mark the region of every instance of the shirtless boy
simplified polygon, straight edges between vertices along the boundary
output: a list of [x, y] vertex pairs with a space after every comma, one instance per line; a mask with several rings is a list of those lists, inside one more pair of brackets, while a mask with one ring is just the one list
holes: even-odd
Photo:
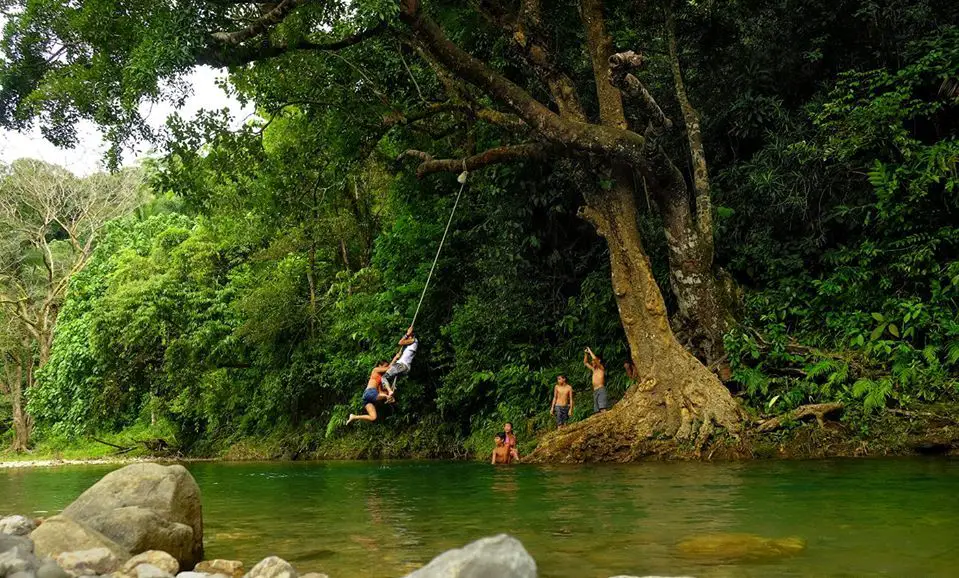
[[573, 410], [573, 390], [563, 375], [558, 375], [551, 406], [551, 411], [555, 416], [558, 428], [566, 425]]
[[592, 379], [594, 406], [594, 413], [603, 412], [608, 409], [608, 400], [607, 391], [605, 385], [605, 368], [600, 357], [595, 354], [588, 346], [585, 350], [583, 362], [586, 367], [592, 372]]
[[491, 465], [503, 464], [509, 464], [511, 460], [510, 448], [506, 444], [506, 435], [502, 432], [495, 435], [495, 447], [492, 454]]
[[365, 390], [363, 396], [363, 403], [366, 411], [366, 415], [358, 414], [360, 415], [350, 414], [346, 424], [348, 425], [354, 421], [359, 420], [372, 422], [377, 420], [377, 411], [375, 405], [378, 402], [389, 401], [391, 397], [390, 393], [384, 388], [383, 381], [383, 376], [390, 366], [390, 362], [384, 360], [379, 362], [376, 367], [372, 370]]

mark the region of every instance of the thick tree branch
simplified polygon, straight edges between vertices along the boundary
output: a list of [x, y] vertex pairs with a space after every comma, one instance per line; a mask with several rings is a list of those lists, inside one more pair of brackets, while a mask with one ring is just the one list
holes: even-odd
[[632, 51], [628, 51], [611, 55], [609, 59], [610, 82], [627, 95], [639, 101], [655, 133], [672, 128], [673, 123], [665, 114], [655, 99], [638, 78], [631, 72], [642, 66], [643, 56]]
[[406, 125], [447, 112], [466, 114], [489, 123], [513, 130], [527, 128], [524, 122], [516, 116], [485, 107], [475, 108], [469, 105], [451, 102], [431, 103], [426, 108], [406, 114], [391, 114], [384, 119], [388, 126]]
[[386, 31], [388, 27], [384, 21], [375, 26], [338, 40], [327, 42], [302, 41], [297, 43], [286, 45], [225, 45], [220, 42], [215, 43], [198, 56], [198, 63], [216, 66], [241, 66], [253, 62], [277, 57], [296, 51], [302, 51], [335, 52], [361, 43]]
[[294, 9], [306, 2], [306, 0], [281, 0], [274, 8], [268, 11], [250, 25], [243, 29], [231, 32], [216, 32], [212, 34], [213, 39], [224, 44], [231, 45], [238, 45], [247, 40], [254, 38], [267, 30], [283, 21]]
[[713, 241], [711, 197], [708, 169], [701, 130], [699, 115], [689, 100], [683, 79], [678, 52], [674, 17], [671, 9], [667, 8], [666, 23], [670, 60], [677, 97], [683, 114], [693, 167], [693, 186], [695, 194], [696, 220], [703, 242], [707, 244], [711, 257]]
[[541, 0], [522, 0], [516, 24], [500, 22], [500, 26], [506, 30], [515, 46], [548, 86], [562, 117], [581, 122], [587, 122], [587, 118], [575, 86], [571, 78], [557, 67], [549, 53], [541, 28]]
[[593, 69], [601, 120], [604, 125], [626, 130], [627, 124], [621, 94], [618, 88], [610, 83], [608, 70], [612, 49], [611, 40], [605, 29], [605, 20], [602, 0], [581, 0], [580, 5], [581, 18], [585, 29]]
[[534, 143], [511, 145], [492, 148], [478, 154], [459, 159], [435, 159], [426, 152], [415, 150], [408, 150], [401, 154], [397, 160], [402, 160], [406, 158], [414, 158], [422, 161], [417, 168], [417, 177], [421, 178], [429, 174], [440, 172], [450, 172], [457, 173], [464, 170], [471, 171], [494, 164], [546, 158], [553, 154], [562, 152], [560, 147], [553, 145]]
[[630, 163], [642, 164], [644, 138], [635, 133], [612, 127], [592, 125], [564, 119], [533, 98], [530, 94], [448, 40], [436, 24], [420, 12], [417, 0], [403, 0], [401, 7], [401, 18], [410, 27], [421, 46], [444, 67], [512, 109], [533, 129], [546, 139], [554, 143], [582, 151], [615, 157]]

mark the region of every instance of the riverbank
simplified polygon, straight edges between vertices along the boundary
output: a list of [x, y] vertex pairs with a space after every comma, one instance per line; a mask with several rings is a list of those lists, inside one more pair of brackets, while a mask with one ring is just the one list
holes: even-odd
[[[174, 452], [151, 452], [128, 431], [98, 437], [103, 442], [89, 439], [72, 442], [63, 439], [41, 441], [32, 452], [25, 454], [0, 453], [0, 469], [89, 464], [125, 464], [143, 461], [301, 461], [324, 460], [487, 460], [495, 431], [476, 431], [466, 439], [432, 425], [406, 431], [396, 431], [386, 422], [332, 437], [319, 434], [314, 428], [272, 433], [262, 436], [198, 444], [194, 451]], [[841, 414], [828, 416], [820, 424], [813, 416], [793, 421], [786, 420], [774, 431], [759, 433], [755, 427], [737, 439], [721, 434], [697, 453], [694, 448], [674, 447], [662, 442], [663, 451], [653, 450], [642, 459], [704, 459], [708, 460], [807, 459], [847, 457], [937, 455], [959, 456], [959, 407], [954, 404], [939, 404], [917, 407], [909, 410], [891, 409], [877, 415], [863, 416], [854, 407]], [[516, 420], [521, 455], [529, 455], [537, 446], [536, 429]], [[632, 461], [597, 449], [578, 461]], [[117, 448], [102, 442], [134, 448], [118, 456]]]

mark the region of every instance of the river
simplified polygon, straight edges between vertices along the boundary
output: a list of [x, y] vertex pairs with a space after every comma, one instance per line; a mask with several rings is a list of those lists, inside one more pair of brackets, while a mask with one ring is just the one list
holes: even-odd
[[[604, 578], [620, 574], [688, 575], [697, 577], [892, 576], [950, 577], [959, 575], [955, 559], [959, 552], [959, 461], [941, 459], [863, 459], [792, 462], [689, 463], [537, 467], [523, 465], [497, 468], [477, 463], [411, 462], [237, 463], [188, 463], [202, 490], [207, 558], [241, 559], [248, 565], [272, 553], [287, 559], [301, 571], [324, 571], [334, 578], [395, 578], [423, 564], [440, 552], [501, 531], [518, 536], [537, 561], [542, 578]], [[0, 512], [52, 516], [114, 466], [68, 466], [0, 471]], [[773, 538], [795, 536], [807, 541], [807, 549], [799, 555], [775, 559], [716, 563], [684, 557], [675, 545], [688, 537], [714, 533], [750, 533]]]

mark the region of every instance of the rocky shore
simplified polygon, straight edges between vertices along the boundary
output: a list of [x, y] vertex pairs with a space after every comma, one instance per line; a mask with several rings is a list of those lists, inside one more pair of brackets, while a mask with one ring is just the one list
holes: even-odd
[[[332, 578], [324, 574], [314, 573], [299, 574], [289, 562], [275, 556], [265, 557], [247, 570], [242, 560], [205, 560], [203, 554], [203, 524], [199, 488], [191, 474], [182, 466], [139, 462], [111, 472], [82, 494], [60, 514], [43, 520], [35, 520], [18, 514], [0, 519], [0, 578]], [[442, 553], [425, 566], [409, 574], [404, 578], [537, 578], [537, 564], [518, 539], [503, 534], [481, 539], [463, 547]], [[679, 545], [681, 550], [691, 555], [737, 552], [738, 547], [749, 557], [756, 554], [787, 555], [801, 551], [806, 544], [793, 540], [770, 540], [749, 536], [727, 536], [720, 539], [693, 540]]]

